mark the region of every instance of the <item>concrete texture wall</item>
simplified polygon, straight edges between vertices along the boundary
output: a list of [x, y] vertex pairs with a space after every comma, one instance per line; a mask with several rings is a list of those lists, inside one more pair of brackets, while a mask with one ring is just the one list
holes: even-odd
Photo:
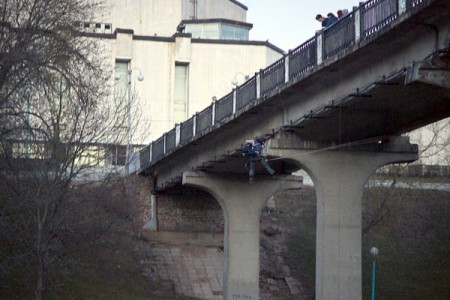
[[[133, 123], [138, 122], [136, 131], [132, 138], [132, 144], [145, 144], [157, 139], [164, 133], [172, 129], [175, 125], [174, 112], [175, 65], [178, 63], [186, 65], [188, 69], [188, 83], [187, 118], [209, 106], [214, 95], [219, 99], [231, 92], [233, 87], [231, 82], [235, 76], [239, 84], [243, 84], [245, 75], [253, 76], [256, 72], [279, 59], [282, 55], [264, 43], [244, 42], [207, 42], [195, 40], [185, 36], [178, 36], [174, 38], [137, 37], [130, 31], [118, 32], [116, 38], [98, 39], [105, 51], [104, 53], [112, 66], [119, 60], [129, 61], [129, 68], [133, 70], [131, 85], [133, 98], [133, 106], [140, 113], [133, 117]], [[140, 71], [145, 79], [141, 82], [137, 80]], [[110, 82], [114, 86], [114, 75]]]
[[[132, 139], [132, 144], [146, 144], [158, 138], [164, 133], [172, 129], [178, 120], [174, 120], [174, 101], [175, 67], [177, 63], [187, 65], [187, 118], [211, 104], [212, 98], [219, 99], [232, 91], [233, 86], [231, 82], [236, 75], [239, 84], [244, 82], [245, 75], [253, 76], [259, 70], [266, 67], [282, 57], [282, 51], [265, 42], [206, 40], [193, 40], [187, 35], [175, 35], [178, 26], [183, 19], [191, 19], [195, 13], [197, 19], [223, 18], [240, 22], [246, 22], [247, 8], [238, 1], [224, 0], [200, 0], [196, 3], [186, 0], [105, 0], [105, 11], [100, 13], [95, 20], [80, 20], [84, 22], [101, 22], [111, 24], [110, 32], [116, 35], [103, 35], [100, 31], [91, 36], [103, 44], [105, 57], [114, 68], [116, 61], [128, 62], [128, 67], [133, 70], [131, 85], [133, 95], [138, 99], [133, 102], [133, 108], [138, 107], [139, 117], [133, 116], [133, 122], [139, 123]], [[138, 82], [139, 71], [144, 75], [144, 82]], [[110, 83], [114, 87], [114, 75]]]
[[187, 188], [183, 188], [157, 195], [157, 215], [158, 231], [192, 232], [213, 233], [223, 234], [224, 229], [224, 214], [218, 202], [209, 194], [199, 189]]
[[176, 31], [178, 24], [184, 19], [222, 18], [245, 22], [247, 10], [243, 7], [230, 0], [200, 0], [195, 4], [189, 0], [106, 0], [105, 6], [106, 11], [97, 21], [108, 23], [112, 23], [113, 29], [120, 28], [133, 29], [137, 35], [166, 36], [172, 36]]

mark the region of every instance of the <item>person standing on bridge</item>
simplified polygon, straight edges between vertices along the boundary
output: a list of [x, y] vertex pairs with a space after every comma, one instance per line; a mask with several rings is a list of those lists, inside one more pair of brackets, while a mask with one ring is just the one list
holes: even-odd
[[324, 29], [330, 26], [338, 20], [332, 13], [329, 13], [328, 15], [332, 14], [331, 15], [333, 16], [330, 18], [326, 18], [324, 17], [320, 14], [317, 15], [316, 18], [317, 21], [321, 22], [322, 28]]
[[244, 145], [243, 151], [243, 155], [249, 157], [249, 161], [245, 164], [249, 171], [249, 184], [253, 183], [254, 178], [255, 174], [255, 162], [260, 162], [267, 172], [275, 179], [275, 171], [271, 168], [267, 162], [266, 158], [262, 154], [264, 148], [265, 140], [260, 137], [256, 137], [253, 142], [254, 143], [248, 142]]
[[337, 17], [340, 19], [346, 16], [347, 14], [348, 16], [349, 11], [348, 13], [348, 9], [340, 9], [342, 10], [338, 10], [337, 13]]

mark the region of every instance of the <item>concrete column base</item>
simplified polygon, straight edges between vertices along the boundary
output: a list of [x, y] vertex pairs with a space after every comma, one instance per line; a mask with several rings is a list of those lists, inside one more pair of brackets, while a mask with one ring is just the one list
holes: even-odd
[[205, 190], [215, 197], [220, 204], [224, 212], [225, 227], [224, 238], [224, 267], [223, 290], [223, 299], [259, 299], [259, 251], [260, 231], [259, 227], [260, 213], [268, 198], [276, 192], [287, 189], [297, 189], [302, 188], [302, 177], [287, 176], [276, 179], [258, 178], [253, 184], [249, 184], [247, 177], [232, 175], [213, 174], [200, 172], [184, 172], [183, 177], [183, 184], [194, 186]]
[[376, 144], [372, 147], [367, 145], [358, 148], [330, 150], [314, 149], [306, 149], [306, 143], [296, 139], [295, 135], [289, 135], [273, 141], [268, 149], [268, 153], [296, 162], [306, 170], [314, 181], [317, 197], [316, 257], [316, 300], [337, 299], [341, 300], [356, 299], [362, 299], [362, 253], [361, 249], [362, 231], [362, 197], [365, 184], [370, 175], [381, 166], [392, 163], [413, 161], [417, 159], [417, 146], [409, 144], [407, 140], [397, 138], [392, 140], [389, 146]]

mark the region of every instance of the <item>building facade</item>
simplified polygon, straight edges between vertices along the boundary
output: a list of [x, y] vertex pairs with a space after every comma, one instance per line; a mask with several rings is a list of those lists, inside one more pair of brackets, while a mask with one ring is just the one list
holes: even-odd
[[132, 138], [131, 144], [147, 144], [173, 128], [176, 123], [180, 123], [206, 107], [213, 101], [230, 93], [235, 86], [243, 83], [256, 72], [283, 57], [283, 51], [275, 46], [265, 41], [249, 41], [249, 35], [252, 25], [246, 22], [247, 7], [234, 0], [107, 0], [104, 12], [98, 16], [98, 20], [80, 21], [80, 28], [89, 37], [101, 40], [109, 61], [114, 67], [115, 92], [124, 95], [131, 93], [133, 97], [132, 105], [139, 108], [139, 124]]

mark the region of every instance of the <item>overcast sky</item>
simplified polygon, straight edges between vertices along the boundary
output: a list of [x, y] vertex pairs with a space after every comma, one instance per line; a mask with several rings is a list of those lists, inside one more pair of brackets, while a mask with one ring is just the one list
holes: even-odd
[[237, 0], [248, 7], [247, 16], [247, 22], [254, 25], [250, 32], [250, 40], [269, 40], [269, 42], [286, 51], [295, 48], [310, 38], [314, 36], [316, 30], [321, 28], [320, 23], [314, 19], [318, 13], [325, 15], [330, 12], [336, 15], [337, 9], [347, 9], [351, 11], [353, 6], [358, 6], [359, 0]]

